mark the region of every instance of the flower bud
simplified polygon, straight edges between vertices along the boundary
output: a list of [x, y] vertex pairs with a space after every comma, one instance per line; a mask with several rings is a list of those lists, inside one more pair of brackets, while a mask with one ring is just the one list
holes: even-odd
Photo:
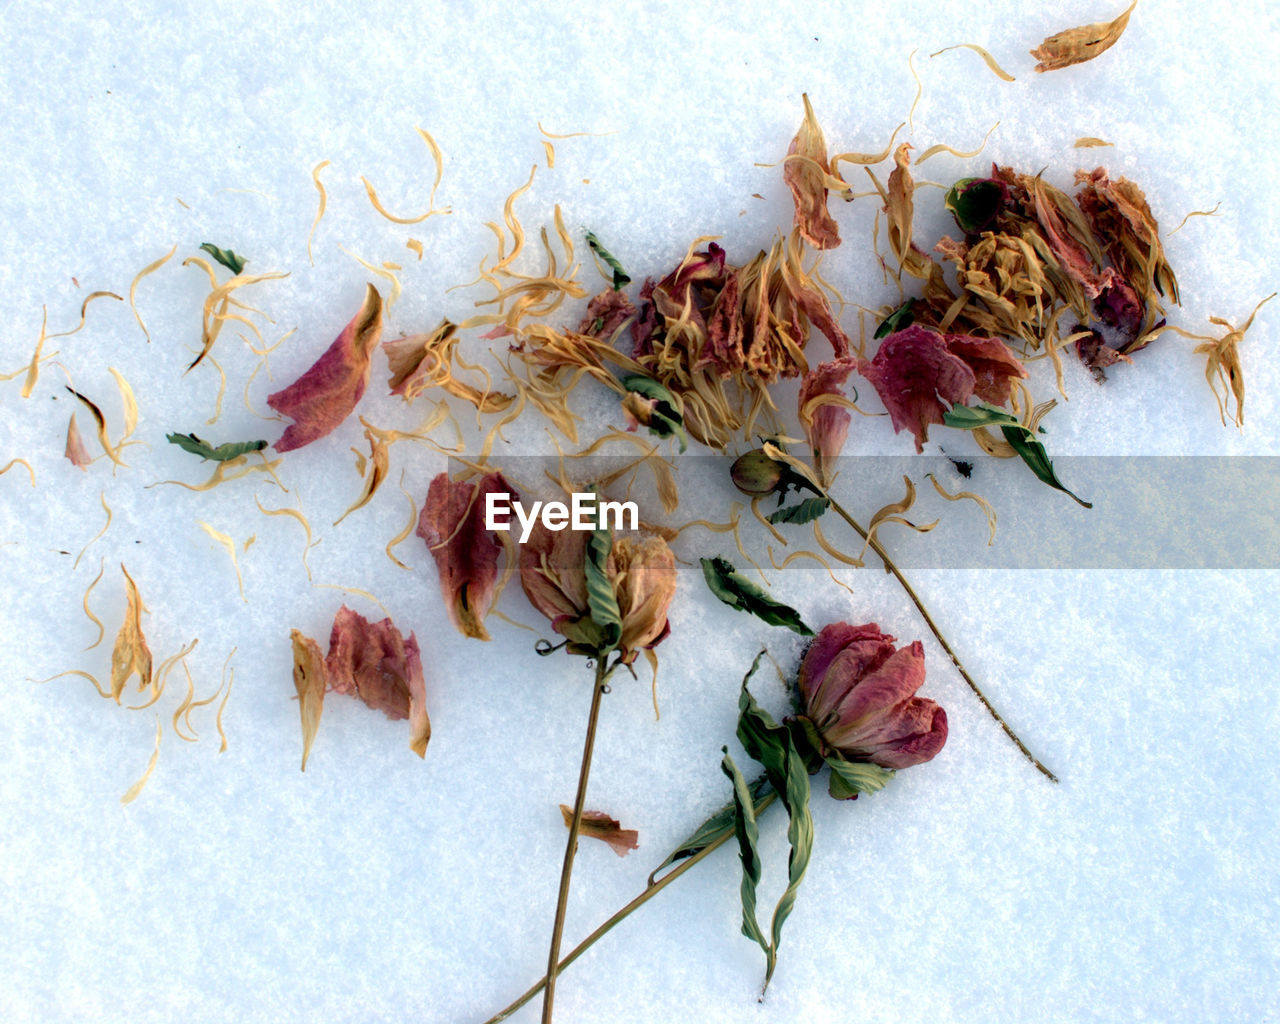
[[761, 449], [756, 449], [741, 456], [733, 464], [730, 470], [731, 477], [736, 488], [742, 493], [751, 497], [765, 497], [787, 485], [787, 467], [772, 458]]

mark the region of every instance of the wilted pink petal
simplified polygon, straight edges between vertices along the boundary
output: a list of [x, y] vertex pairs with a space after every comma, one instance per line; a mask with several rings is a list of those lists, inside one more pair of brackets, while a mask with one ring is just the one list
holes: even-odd
[[1144, 316], [1143, 305], [1137, 294], [1129, 284], [1116, 275], [1107, 287], [1103, 289], [1094, 304], [1094, 312], [1102, 322], [1119, 330], [1129, 339], [1135, 339], [1138, 333]]
[[588, 304], [587, 312], [576, 332], [599, 338], [611, 338], [618, 329], [629, 319], [635, 316], [637, 311], [630, 299], [624, 292], [607, 289], [592, 298]]
[[618, 646], [626, 663], [630, 663], [642, 649], [654, 647], [670, 633], [667, 612], [676, 588], [676, 569], [674, 555], [664, 540], [654, 535], [636, 540], [625, 537], [613, 539], [607, 569], [622, 619], [622, 635]]
[[974, 391], [981, 400], [997, 405], [1005, 405], [1010, 398], [1013, 380], [1028, 377], [1028, 372], [1010, 348], [1001, 340], [994, 338], [984, 338], [967, 335], [948, 334], [944, 336], [947, 349], [966, 363], [975, 375]]
[[860, 361], [859, 370], [873, 385], [890, 415], [895, 431], [910, 430], [914, 435], [917, 453], [922, 451], [930, 424], [942, 424], [944, 414], [953, 404], [965, 402], [975, 392], [976, 374], [961, 357], [949, 351], [942, 335], [914, 324], [885, 337], [872, 361]]
[[830, 172], [825, 139], [806, 94], [803, 98], [805, 115], [800, 128], [788, 147], [788, 156], [800, 157], [785, 161], [783, 177], [792, 194], [795, 208], [794, 223], [807, 243], [818, 249], [832, 249], [840, 244], [838, 227], [830, 215], [827, 206], [828, 191], [825, 178]]
[[380, 338], [382, 326], [382, 300], [376, 289], [369, 284], [361, 309], [312, 367], [290, 386], [269, 396], [267, 400], [269, 406], [294, 420], [274, 446], [281, 453], [299, 448], [329, 434], [347, 418], [363, 395], [369, 379], [372, 353]]
[[792, 283], [792, 293], [798, 307], [815, 327], [826, 337], [832, 346], [834, 355], [838, 358], [844, 358], [849, 354], [850, 348], [848, 337], [839, 325], [827, 299], [816, 286], [797, 281]]
[[497, 562], [502, 545], [495, 535], [485, 529], [486, 496], [490, 493], [506, 493], [518, 501], [518, 495], [498, 472], [482, 476], [478, 482], [450, 480], [447, 473], [441, 473], [433, 479], [415, 531], [426, 543], [437, 565], [441, 588], [451, 620], [463, 635], [486, 641], [490, 638], [483, 621], [493, 600], [498, 575]]
[[727, 379], [742, 370], [745, 364], [743, 345], [745, 326], [741, 306], [741, 270], [736, 270], [728, 275], [711, 311], [707, 324], [707, 343], [700, 365], [713, 365], [720, 378]]
[[535, 525], [528, 540], [520, 546], [518, 565], [521, 584], [532, 605], [552, 623], [553, 628], [559, 630], [561, 623], [575, 621], [586, 614], [588, 606], [584, 566], [588, 534], [583, 531], [566, 530], [550, 531], [539, 520]]
[[822, 363], [803, 377], [799, 397], [799, 417], [814, 455], [819, 478], [826, 480], [828, 463], [839, 455], [845, 443], [852, 417], [847, 409], [829, 399], [833, 397], [843, 397], [843, 388], [849, 376], [858, 367], [858, 361], [851, 356]]
[[875, 624], [856, 626], [841, 623], [825, 626], [803, 659], [798, 681], [805, 713], [828, 749], [848, 761], [870, 762], [896, 770], [929, 760], [941, 750], [947, 738], [946, 712], [932, 700], [914, 696], [924, 680], [923, 648], [919, 641], [895, 651], [893, 637], [881, 633]]
[[64, 453], [66, 458], [83, 471], [87, 471], [88, 466], [92, 460], [89, 455], [75, 421], [75, 414], [72, 413], [68, 427]]
[[[628, 852], [638, 848], [638, 831], [631, 829], [622, 829], [619, 821], [600, 811], [584, 811], [580, 820], [579, 835], [604, 841], [620, 857], [626, 856]], [[570, 807], [561, 804], [560, 808], [567, 829], [572, 827], [573, 812]]]

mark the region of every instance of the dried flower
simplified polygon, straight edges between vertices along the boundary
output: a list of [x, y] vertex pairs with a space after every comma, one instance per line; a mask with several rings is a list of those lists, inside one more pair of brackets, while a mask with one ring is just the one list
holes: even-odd
[[856, 358], [846, 357], [822, 363], [803, 377], [799, 397], [799, 418], [814, 455], [815, 470], [822, 483], [829, 482], [829, 463], [840, 454], [847, 438], [851, 417], [844, 405], [843, 387], [849, 376], [859, 366]]
[[380, 338], [382, 326], [382, 300], [377, 290], [369, 284], [361, 309], [311, 368], [290, 386], [269, 396], [268, 405], [294, 420], [274, 447], [282, 453], [299, 448], [327, 435], [339, 426], [353, 410], [363, 395], [369, 379], [372, 353]]
[[831, 171], [828, 161], [826, 142], [806, 94], [803, 98], [805, 115], [800, 128], [790, 144], [784, 167], [784, 179], [792, 194], [795, 206], [794, 223], [807, 243], [818, 249], [834, 249], [840, 242], [838, 227], [827, 210], [827, 181]]
[[899, 769], [929, 761], [942, 749], [947, 737], [947, 714], [935, 701], [914, 696], [924, 680], [923, 648], [919, 641], [897, 650], [892, 636], [881, 633], [876, 623], [857, 626], [837, 622], [823, 628], [804, 656], [797, 681], [806, 717], [821, 738], [823, 756], [836, 755], [848, 761], [873, 763], [885, 768]]
[[486, 497], [489, 493], [516, 493], [499, 473], [493, 472], [475, 482], [451, 480], [447, 473], [440, 473], [432, 481], [415, 531], [426, 543], [437, 565], [442, 593], [452, 622], [465, 636], [486, 641], [491, 639], [483, 622], [495, 597], [498, 556], [502, 549], [502, 542], [484, 528]]
[[[596, 654], [600, 643], [600, 625], [593, 620], [587, 578], [588, 543], [592, 533], [570, 530], [551, 531], [539, 521], [520, 550], [519, 571], [523, 589], [533, 606], [550, 620], [553, 629], [567, 639], [571, 653]], [[617, 646], [625, 663], [632, 662], [641, 649], [653, 648], [669, 634], [667, 612], [676, 588], [675, 558], [665, 541], [656, 536], [637, 539], [626, 537], [613, 539], [604, 570], [620, 621], [620, 637]]]
[[860, 362], [859, 371], [874, 385], [897, 431], [910, 429], [915, 438], [917, 452], [921, 451], [930, 424], [944, 422], [943, 417], [952, 405], [965, 403], [975, 392], [986, 401], [1002, 404], [1008, 400], [1013, 379], [1027, 376], [1027, 371], [1005, 344], [997, 339], [960, 335], [943, 335], [915, 324], [885, 337], [873, 360]]

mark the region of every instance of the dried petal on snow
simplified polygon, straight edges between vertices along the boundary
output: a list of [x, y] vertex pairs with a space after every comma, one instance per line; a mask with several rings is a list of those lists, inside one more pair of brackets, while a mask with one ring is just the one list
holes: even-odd
[[795, 208], [794, 223], [807, 243], [818, 249], [836, 248], [840, 243], [838, 227], [830, 215], [827, 206], [828, 190], [825, 182], [831, 173], [825, 139], [806, 94], [803, 98], [805, 115], [800, 128], [790, 144], [784, 168], [784, 179], [792, 194]]
[[74, 412], [69, 419], [64, 455], [76, 467], [86, 471], [92, 460], [85, 447], [83, 439], [76, 424]]
[[1029, 52], [1039, 61], [1035, 69], [1037, 73], [1060, 69], [1093, 59], [1108, 49], [1117, 42], [1125, 30], [1137, 0], [1133, 0], [1128, 9], [1111, 22], [1101, 22], [1069, 29], [1048, 37], [1036, 48]]
[[127, 682], [134, 674], [139, 678], [139, 691], [151, 685], [152, 677], [152, 657], [141, 628], [140, 617], [143, 606], [135, 583], [122, 563], [121, 568], [125, 578], [127, 607], [124, 621], [117, 635], [112, 652], [110, 686], [111, 694], [118, 704]]
[[917, 453], [921, 451], [930, 424], [942, 424], [944, 414], [951, 405], [964, 402], [973, 394], [976, 380], [975, 374], [962, 358], [947, 349], [943, 336], [916, 324], [885, 338], [873, 359], [859, 363], [859, 371], [872, 383], [890, 415], [895, 431], [910, 430], [914, 435]]
[[372, 285], [368, 285], [361, 309], [314, 365], [290, 386], [269, 396], [267, 402], [272, 408], [295, 420], [274, 447], [282, 453], [299, 448], [329, 434], [347, 418], [363, 395], [369, 379], [372, 352], [379, 340], [382, 328], [382, 302], [380, 294]]
[[[619, 821], [600, 811], [583, 811], [578, 835], [603, 841], [620, 857], [624, 857], [630, 851], [638, 848], [638, 831], [631, 829], [622, 829]], [[567, 829], [572, 827], [573, 811], [568, 805], [560, 804], [560, 808]]]
[[437, 566], [442, 593], [452, 622], [465, 636], [486, 641], [491, 639], [483, 622], [494, 599], [498, 575], [497, 562], [503, 544], [484, 527], [486, 502], [488, 493], [508, 493], [515, 497], [514, 489], [495, 471], [475, 482], [450, 480], [447, 473], [440, 473], [432, 481], [415, 531], [426, 543]]
[[294, 663], [293, 676], [300, 707], [303, 742], [301, 769], [304, 773], [308, 755], [317, 732], [322, 713], [326, 683], [325, 661], [316, 642], [295, 629], [291, 633]]

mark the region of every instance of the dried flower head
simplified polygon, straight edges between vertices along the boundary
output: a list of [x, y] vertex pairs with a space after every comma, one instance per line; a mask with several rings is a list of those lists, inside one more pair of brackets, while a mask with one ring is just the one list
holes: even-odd
[[933, 700], [915, 697], [925, 675], [922, 645], [917, 641], [899, 650], [894, 647], [894, 637], [883, 634], [875, 623], [856, 626], [837, 622], [822, 629], [804, 656], [797, 680], [805, 714], [823, 744], [822, 755], [835, 754], [847, 761], [873, 763], [885, 768], [900, 769], [929, 761], [943, 748], [947, 737], [946, 712]]

